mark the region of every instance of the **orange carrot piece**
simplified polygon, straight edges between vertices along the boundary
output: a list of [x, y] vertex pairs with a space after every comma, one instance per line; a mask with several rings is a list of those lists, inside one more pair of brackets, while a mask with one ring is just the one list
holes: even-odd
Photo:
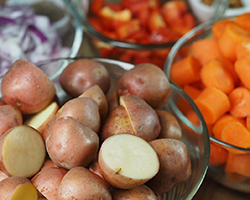
[[247, 116], [245, 120], [246, 122], [246, 127], [250, 132], [250, 116]]
[[236, 24], [236, 22], [232, 20], [224, 19], [225, 20], [221, 20], [213, 24], [212, 29], [213, 36], [216, 40], [217, 39], [221, 36], [224, 31], [225, 28], [227, 24]]
[[221, 164], [226, 163], [226, 162], [228, 155], [228, 151], [226, 150], [222, 147], [215, 145], [217, 144], [210, 143], [210, 155], [209, 164], [215, 166], [217, 166]]
[[218, 89], [214, 87], [208, 87], [210, 88], [205, 88], [198, 97], [197, 97], [195, 101], [194, 101], [202, 114], [207, 124], [212, 124], [217, 120], [223, 115], [230, 110], [230, 102], [227, 95], [225, 93]]
[[230, 103], [231, 106], [229, 111], [231, 115], [237, 118], [244, 118], [249, 115], [250, 115], [250, 92], [247, 88], [243, 87], [238, 87], [234, 89], [228, 96]]
[[206, 63], [202, 68], [200, 73], [201, 79], [205, 86], [208, 87], [215, 87], [220, 90], [227, 94], [231, 92], [234, 88], [235, 84], [234, 85], [234, 80], [231, 74], [224, 65], [224, 63], [216, 59], [215, 59]]
[[245, 120], [240, 118], [236, 118], [229, 114], [225, 114], [214, 123], [212, 130], [214, 137], [220, 140], [221, 140], [221, 137], [222, 131], [226, 125], [227, 125], [232, 122], [237, 121], [243, 124], [244, 126], [245, 124]]
[[228, 124], [223, 128], [221, 135], [221, 140], [232, 145], [244, 148], [250, 148], [250, 133], [247, 129], [242, 123], [236, 121]]
[[248, 13], [250, 12], [246, 13], [236, 16], [236, 20], [237, 24], [238, 24], [243, 28], [250, 31], [250, 22], [249, 24], [250, 18], [250, 13]]
[[235, 47], [236, 59], [238, 59], [247, 55], [250, 55], [250, 40], [246, 40], [244, 41], [243, 41], [236, 45], [238, 46]]
[[187, 84], [183, 86], [183, 90], [188, 94], [190, 98], [194, 100], [198, 97], [201, 92], [202, 91], [197, 88], [189, 84]]
[[216, 40], [213, 38], [204, 38], [206, 39], [201, 39], [192, 43], [192, 52], [194, 57], [198, 60], [199, 60], [202, 65], [203, 65], [211, 60], [212, 60], [218, 57], [222, 56], [222, 53], [221, 53]]
[[250, 154], [237, 154], [229, 153], [228, 156], [227, 163], [226, 161], [225, 171], [227, 172], [231, 172], [240, 174], [247, 177], [250, 177]]
[[174, 82], [181, 87], [182, 87], [186, 84], [189, 84], [199, 80], [200, 78], [200, 72], [201, 66], [198, 60], [192, 56], [189, 56], [184, 58], [174, 63], [173, 64], [171, 68], [170, 75], [171, 78], [173, 82]]
[[247, 55], [238, 59], [237, 60], [235, 63], [235, 70], [239, 78], [246, 88], [250, 89], [250, 55]]
[[235, 24], [227, 24], [225, 27], [225, 28], [222, 35], [218, 38], [218, 45], [222, 55], [232, 62], [234, 62], [236, 59], [235, 46], [236, 48], [237, 44], [245, 40], [249, 40], [250, 38], [250, 31], [248, 31]]

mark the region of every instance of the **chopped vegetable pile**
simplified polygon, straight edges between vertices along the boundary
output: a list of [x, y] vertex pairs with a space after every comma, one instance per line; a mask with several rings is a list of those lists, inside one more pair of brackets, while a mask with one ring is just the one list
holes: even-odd
[[14, 61], [18, 59], [23, 59], [35, 63], [47, 59], [55, 57], [66, 56], [69, 54], [69, 48], [62, 47], [61, 42], [59, 38], [57, 30], [53, 26], [48, 17], [43, 15], [36, 15], [32, 7], [26, 6], [0, 6], [0, 49], [0, 77], [4, 74]]

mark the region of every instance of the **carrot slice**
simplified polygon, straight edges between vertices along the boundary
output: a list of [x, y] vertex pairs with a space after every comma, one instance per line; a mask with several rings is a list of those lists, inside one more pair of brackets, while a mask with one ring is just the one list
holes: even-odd
[[243, 118], [248, 116], [249, 114], [250, 116], [250, 92], [247, 88], [243, 87], [238, 87], [234, 89], [228, 96], [231, 106], [230, 110], [229, 111], [231, 115], [237, 118]]
[[192, 52], [194, 57], [198, 60], [199, 60], [202, 65], [203, 65], [211, 60], [216, 59], [214, 58], [221, 57], [222, 55], [222, 53], [221, 53], [216, 40], [213, 38], [204, 38], [206, 39], [201, 39], [192, 43]]
[[235, 63], [235, 70], [239, 78], [246, 88], [250, 89], [250, 80], [249, 82], [250, 78], [250, 54], [248, 55], [247, 55], [238, 59], [237, 60]]
[[222, 147], [215, 145], [217, 144], [210, 143], [210, 155], [209, 164], [214, 165], [212, 166], [217, 166], [226, 162], [228, 155], [228, 151], [226, 150]]
[[225, 64], [221, 61], [216, 59], [214, 59], [205, 64], [202, 68], [200, 73], [201, 79], [205, 86], [208, 87], [215, 87], [227, 94], [231, 92], [234, 88], [235, 84], [234, 85], [234, 80], [231, 74], [224, 65]]
[[225, 93], [218, 89], [214, 87], [208, 87], [210, 88], [205, 88], [198, 97], [197, 97], [195, 101], [194, 101], [202, 114], [207, 124], [212, 124], [223, 115], [230, 110], [230, 102], [227, 95]]
[[237, 24], [238, 24], [243, 28], [250, 31], [250, 22], [249, 24], [250, 18], [250, 13], [246, 13], [236, 16], [236, 20]]
[[183, 90], [189, 95], [191, 99], [195, 100], [199, 95], [201, 92], [202, 91], [197, 88], [191, 85], [187, 84], [183, 86]]
[[213, 24], [212, 29], [213, 36], [216, 40], [217, 39], [221, 36], [224, 31], [225, 28], [227, 24], [236, 24], [236, 22], [232, 20], [225, 19], [220, 21], [219, 21]]
[[221, 140], [232, 145], [244, 148], [250, 148], [250, 133], [247, 129], [242, 123], [236, 121], [230, 123], [223, 128], [221, 135]]
[[250, 38], [250, 31], [248, 31], [235, 24], [227, 24], [225, 27], [225, 28], [222, 35], [218, 38], [218, 45], [221, 52], [224, 57], [233, 62], [237, 59], [236, 58], [235, 48], [237, 45], [239, 43], [245, 40], [249, 40]]
[[243, 41], [238, 44], [237, 45], [235, 49], [236, 57], [238, 59], [247, 55], [250, 55], [250, 40], [247, 40]]
[[228, 156], [227, 163], [226, 161], [225, 171], [227, 172], [231, 172], [240, 174], [245, 176], [250, 177], [250, 154], [237, 154], [229, 153]]
[[229, 114], [225, 114], [214, 123], [212, 130], [214, 137], [220, 140], [221, 140], [221, 137], [222, 131], [226, 125], [227, 125], [232, 122], [237, 121], [243, 124], [244, 126], [245, 124], [245, 120], [240, 118], [236, 118]]
[[192, 56], [188, 56], [174, 63], [173, 64], [171, 68], [170, 75], [171, 78], [173, 82], [174, 82], [181, 87], [182, 87], [186, 84], [189, 84], [198, 81], [200, 78], [200, 73], [201, 65], [197, 59]]

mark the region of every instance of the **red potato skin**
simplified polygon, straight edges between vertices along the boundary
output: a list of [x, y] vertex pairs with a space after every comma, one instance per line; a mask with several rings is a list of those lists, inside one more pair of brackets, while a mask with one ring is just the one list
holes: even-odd
[[156, 109], [156, 112], [159, 118], [161, 126], [161, 131], [158, 137], [159, 138], [171, 138], [181, 140], [182, 136], [182, 132], [181, 127], [176, 118], [171, 114], [165, 110]]
[[4, 105], [0, 106], [0, 136], [4, 134], [7, 130], [15, 126], [20, 125], [23, 123], [23, 119], [21, 111], [17, 108], [11, 105]]
[[191, 162], [187, 146], [182, 142], [182, 141], [170, 138], [164, 138], [162, 139], [157, 139], [150, 142], [150, 144], [156, 152], [159, 158], [160, 164], [160, 168], [158, 173], [150, 180], [145, 184], [148, 186], [157, 194], [162, 194], [167, 192], [176, 186], [185, 181], [190, 177], [192, 171], [191, 166]]
[[119, 96], [126, 95], [135, 95], [143, 99], [150, 105], [154, 108], [158, 108], [164, 105], [167, 101], [169, 97], [170, 93], [170, 89], [171, 89], [169, 81], [164, 72], [157, 66], [152, 64], [147, 63], [143, 63], [137, 65], [133, 68], [127, 71], [123, 74], [119, 80], [117, 87], [117, 92]]
[[63, 178], [59, 187], [57, 199], [59, 200], [78, 199], [93, 199], [112, 200], [112, 197], [108, 188], [103, 179], [96, 174], [92, 172], [86, 168], [82, 167], [75, 167], [68, 171]]
[[68, 171], [62, 168], [55, 168], [51, 167], [53, 168], [48, 168], [41, 171], [36, 174], [31, 180], [31, 181], [37, 189], [39, 191], [39, 195], [40, 197], [44, 197], [47, 199], [52, 200], [56, 200], [59, 186], [63, 177], [67, 172]]
[[44, 162], [42, 168], [41, 166], [41, 170], [40, 171], [50, 168], [54, 168], [58, 167], [59, 168], [49, 157], [47, 157]]
[[47, 152], [52, 161], [58, 166], [69, 170], [70, 169], [77, 166], [88, 166], [92, 161], [96, 155], [98, 151], [99, 147], [99, 138], [97, 134], [78, 120], [71, 117], [62, 117], [53, 121], [50, 125], [47, 131], [45, 145], [46, 143]]
[[9, 104], [19, 108], [23, 114], [32, 114], [40, 111], [46, 107], [53, 99], [55, 97], [56, 91], [55, 87], [53, 83], [42, 70], [37, 67], [33, 64], [24, 60], [17, 60], [11, 67], [4, 76], [2, 80], [1, 87], [2, 98], [6, 104]]
[[108, 105], [108, 115], [110, 114], [112, 110], [118, 106], [119, 106], [119, 104], [118, 95], [116, 91], [113, 91], [109, 93], [106, 95], [106, 97]]
[[0, 182], [6, 178], [10, 177], [9, 176], [0, 170]]
[[62, 87], [67, 93], [73, 97], [77, 97], [83, 93], [86, 90], [94, 85], [98, 85], [103, 91], [105, 93], [107, 92], [110, 86], [110, 77], [109, 73], [102, 63], [100, 63], [91, 59], [78, 59], [67, 66], [63, 71], [60, 76], [59, 80]]

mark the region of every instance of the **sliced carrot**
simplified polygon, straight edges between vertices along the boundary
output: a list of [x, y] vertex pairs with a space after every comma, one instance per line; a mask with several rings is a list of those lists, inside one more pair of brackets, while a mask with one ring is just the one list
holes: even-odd
[[214, 59], [204, 64], [204, 65], [201, 70], [200, 74], [202, 82], [203, 82], [206, 87], [215, 87], [220, 90], [227, 94], [231, 92], [234, 88], [235, 84], [234, 85], [234, 80], [231, 74], [225, 66], [224, 68], [224, 64], [222, 61], [215, 59]]
[[201, 39], [196, 41], [192, 43], [192, 52], [194, 57], [199, 60], [202, 65], [203, 65], [211, 60], [216, 59], [214, 58], [221, 57], [222, 55], [222, 53], [221, 53], [216, 40], [213, 38], [204, 38], [206, 39]]
[[207, 124], [212, 124], [217, 120], [223, 115], [230, 110], [230, 102], [227, 95], [225, 93], [218, 89], [214, 87], [208, 87], [210, 88], [205, 88], [198, 97], [197, 97], [195, 101], [194, 101], [202, 114]]
[[225, 28], [227, 24], [236, 24], [236, 22], [232, 20], [224, 19], [225, 20], [221, 20], [213, 24], [212, 29], [213, 36], [216, 40], [217, 39], [221, 36], [224, 31]]
[[247, 40], [243, 41], [238, 44], [237, 45], [235, 48], [236, 58], [238, 59], [247, 55], [250, 55], [250, 40]]
[[245, 124], [245, 120], [240, 118], [236, 118], [229, 114], [225, 114], [214, 123], [212, 130], [214, 137], [220, 140], [221, 140], [221, 137], [222, 131], [226, 125], [227, 125], [232, 122], [237, 121], [243, 124], [244, 126]]
[[250, 20], [250, 13], [248, 12], [237, 16], [236, 15], [236, 20], [237, 24], [238, 24], [243, 28], [250, 31], [250, 22], [249, 24]]
[[201, 92], [202, 91], [197, 88], [189, 84], [187, 84], [183, 86], [183, 90], [188, 94], [190, 98], [194, 100], [198, 97]]
[[218, 39], [218, 45], [221, 52], [224, 57], [233, 62], [237, 59], [236, 58], [235, 47], [241, 42], [245, 40], [249, 40], [250, 38], [250, 31], [248, 31], [235, 24], [227, 24], [222, 34]]
[[210, 143], [210, 155], [209, 164], [214, 165], [212, 166], [217, 166], [226, 162], [228, 155], [228, 151], [224, 149], [224, 148], [212, 143]]
[[248, 55], [247, 55], [238, 59], [237, 60], [235, 63], [235, 70], [239, 78], [246, 88], [250, 89], [250, 54]]
[[246, 127], [250, 132], [250, 116], [247, 116], [245, 120], [246, 122]]
[[[236, 121], [228, 124], [223, 128], [221, 135], [221, 140], [232, 145], [237, 146], [243, 148], [250, 148], [250, 133], [247, 129], [242, 123]], [[228, 149], [229, 151], [231, 150], [229, 149]]]
[[237, 154], [229, 153], [228, 156], [227, 163], [226, 161], [225, 171], [228, 172], [232, 172], [240, 174], [245, 176], [250, 177], [250, 153], [246, 154]]
[[250, 115], [250, 92], [247, 88], [243, 87], [238, 87], [234, 89], [228, 96], [230, 103], [231, 106], [229, 111], [231, 115], [237, 118], [244, 118], [249, 115]]
[[185, 84], [189, 84], [199, 80], [200, 78], [200, 73], [201, 65], [197, 59], [192, 56], [188, 56], [174, 63], [173, 64], [171, 68], [170, 75], [171, 78], [173, 82], [174, 82], [181, 87], [185, 85]]

